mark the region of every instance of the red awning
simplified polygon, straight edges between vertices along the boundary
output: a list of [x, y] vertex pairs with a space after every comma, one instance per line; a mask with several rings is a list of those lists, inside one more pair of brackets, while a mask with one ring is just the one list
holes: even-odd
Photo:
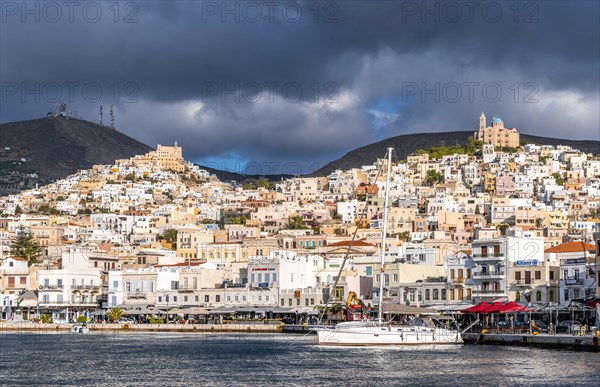
[[482, 302], [477, 305], [464, 310], [462, 312], [477, 313], [503, 313], [522, 312], [526, 312], [532, 310], [527, 307], [511, 301], [506, 303], [498, 302], [494, 302], [492, 305], [486, 302]]
[[484, 313], [483, 311], [490, 307], [490, 304], [484, 301], [474, 306], [463, 310], [462, 312], [475, 313]]

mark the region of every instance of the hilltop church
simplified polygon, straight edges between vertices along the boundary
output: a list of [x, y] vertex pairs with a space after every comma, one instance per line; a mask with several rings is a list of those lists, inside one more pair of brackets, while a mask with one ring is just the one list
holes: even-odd
[[505, 128], [504, 123], [499, 117], [494, 116], [492, 120], [492, 125], [486, 127], [487, 123], [485, 114], [482, 112], [480, 119], [480, 126], [478, 131], [474, 135], [475, 139], [484, 142], [484, 143], [493, 145], [497, 147], [518, 147], [520, 144], [520, 136], [516, 129], [517, 128]]

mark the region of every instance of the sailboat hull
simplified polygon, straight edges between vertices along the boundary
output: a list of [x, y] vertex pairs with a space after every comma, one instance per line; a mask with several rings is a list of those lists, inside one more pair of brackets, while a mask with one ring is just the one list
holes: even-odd
[[441, 328], [418, 327], [406, 326], [365, 326], [363, 327], [335, 328], [330, 329], [326, 328], [317, 330], [319, 344], [326, 346], [416, 346], [447, 345], [459, 345], [464, 344], [459, 332]]

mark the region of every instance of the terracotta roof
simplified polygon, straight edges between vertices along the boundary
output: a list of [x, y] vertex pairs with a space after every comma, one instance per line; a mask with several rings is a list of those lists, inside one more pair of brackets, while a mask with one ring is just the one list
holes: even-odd
[[546, 253], [568, 253], [573, 252], [594, 251], [596, 246], [580, 241], [576, 242], [569, 242], [565, 243], [549, 248], [544, 251]]
[[10, 258], [17, 261], [27, 261], [27, 259], [20, 257], [16, 257], [12, 256], [14, 257], [8, 257]]
[[[352, 247], [374, 247], [374, 245], [365, 241], [364, 239], [360, 239], [353, 242], [352, 243]], [[350, 246], [350, 240], [346, 240], [348, 241], [342, 241], [334, 243], [328, 244], [327, 243], [326, 247], [345, 247]]]

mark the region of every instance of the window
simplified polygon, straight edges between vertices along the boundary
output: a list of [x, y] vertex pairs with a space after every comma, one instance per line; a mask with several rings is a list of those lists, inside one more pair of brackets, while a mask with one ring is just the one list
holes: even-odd
[[425, 300], [430, 300], [430, 289], [426, 289], [425, 292]]
[[450, 272], [450, 277], [452, 281], [455, 277], [455, 274], [454, 269], [451, 269]]
[[178, 290], [179, 286], [179, 281], [171, 281], [171, 290]]
[[251, 279], [250, 281], [251, 283], [255, 283], [255, 273], [251, 273]]
[[299, 298], [297, 299], [296, 300], [296, 305], [299, 306], [300, 306], [301, 299]]
[[288, 299], [288, 304], [291, 308], [292, 304], [292, 299], [290, 299], [292, 298]]
[[215, 302], [220, 302], [220, 295], [215, 295]]
[[446, 289], [442, 289], [441, 292], [441, 298], [442, 300], [446, 300]]
[[541, 291], [537, 291], [536, 294], [536, 302], [541, 302], [542, 300], [542, 295]]
[[177, 303], [177, 296], [173, 296], [173, 302]]
[[207, 303], [209, 302], [210, 297], [209, 295], [205, 295], [204, 298], [204, 302]]
[[310, 301], [310, 305], [315, 305], [314, 298], [311, 298]]
[[162, 301], [162, 296], [158, 296], [158, 302], [161, 303]]
[[285, 306], [285, 300], [283, 299], [281, 299], [281, 306]]
[[438, 300], [439, 298], [439, 290], [437, 289], [433, 289], [433, 300]]
[[366, 276], [372, 276], [372, 266], [366, 266]]
[[535, 271], [535, 279], [537, 280], [541, 280], [541, 271]]
[[184, 296], [184, 302], [188, 302], [188, 296]]
[[397, 282], [398, 280], [398, 274], [393, 274], [393, 282]]
[[521, 279], [521, 273], [520, 271], [516, 271], [515, 274], [515, 279], [516, 281], [520, 281]]
[[265, 273], [265, 278], [264, 282], [269, 283], [270, 281], [270, 275], [269, 273]]
[[114, 289], [118, 288], [118, 281], [113, 281], [113, 288], [116, 288]]
[[199, 297], [197, 294], [195, 297], [195, 302], [198, 302], [199, 301]]
[[555, 279], [555, 275], [553, 274], [555, 274], [553, 270], [550, 270], [549, 274], [549, 278], [550, 280], [554, 280]]
[[272, 282], [277, 282], [277, 273], [272, 273]]

